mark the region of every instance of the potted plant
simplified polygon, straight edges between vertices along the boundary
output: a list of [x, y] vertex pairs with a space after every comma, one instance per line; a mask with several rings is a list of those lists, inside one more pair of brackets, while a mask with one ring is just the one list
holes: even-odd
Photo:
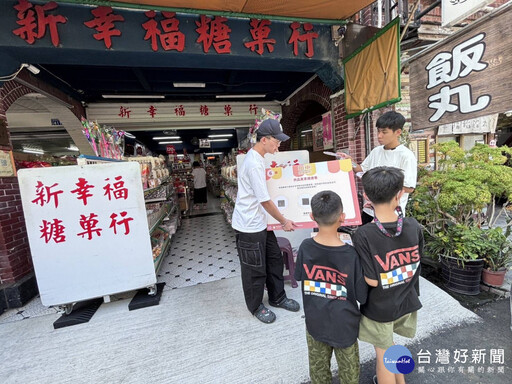
[[[473, 295], [479, 293], [480, 277], [486, 255], [493, 255], [493, 239], [497, 237], [497, 230], [492, 230], [508, 216], [509, 197], [512, 197], [512, 168], [504, 165], [508, 158], [503, 154], [512, 154], [512, 149], [507, 147], [493, 148], [480, 144], [468, 151], [463, 151], [455, 141], [435, 145], [439, 159], [438, 170], [420, 172], [418, 185], [411, 198], [410, 214], [423, 224], [425, 233], [425, 248], [427, 253], [441, 262], [443, 278], [448, 289], [461, 293]], [[504, 197], [504, 205], [497, 208], [494, 203], [496, 197]], [[511, 223], [506, 219], [506, 227]], [[509, 241], [505, 236], [505, 245]]]
[[485, 265], [482, 274], [482, 280], [485, 284], [496, 287], [502, 286], [508, 268], [512, 263], [512, 245], [509, 239], [511, 232], [511, 226], [508, 225], [511, 220], [507, 220], [507, 225], [504, 230], [502, 227], [491, 228], [487, 233], [487, 237], [489, 246], [486, 254], [484, 258]]

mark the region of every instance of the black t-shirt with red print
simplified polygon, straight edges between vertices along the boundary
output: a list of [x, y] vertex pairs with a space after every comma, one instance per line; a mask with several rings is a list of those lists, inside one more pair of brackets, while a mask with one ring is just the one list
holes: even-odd
[[306, 327], [310, 335], [316, 340], [337, 348], [347, 348], [357, 341], [359, 327], [360, 313], [357, 302], [364, 303], [366, 300], [368, 287], [364, 279], [359, 258], [354, 248], [350, 245], [330, 246], [321, 245], [311, 238], [303, 241], [299, 249], [295, 274], [296, 280], [302, 281], [303, 308], [305, 313]]
[[[405, 217], [403, 223], [402, 233], [396, 237], [388, 237], [381, 232], [375, 223], [369, 223], [359, 228], [353, 236], [353, 243], [360, 257], [364, 275], [369, 278], [378, 281], [378, 287], [369, 287], [368, 298], [366, 302], [360, 309], [363, 315], [378, 322], [390, 322], [421, 308], [419, 296], [420, 259], [423, 252], [423, 232], [415, 218]], [[397, 224], [396, 223], [382, 223], [384, 227], [392, 236], [395, 232]]]

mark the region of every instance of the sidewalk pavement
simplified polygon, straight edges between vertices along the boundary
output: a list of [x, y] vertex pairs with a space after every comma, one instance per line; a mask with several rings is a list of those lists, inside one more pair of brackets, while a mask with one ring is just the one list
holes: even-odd
[[[407, 383], [436, 384], [442, 383], [465, 384], [507, 384], [511, 382], [512, 372], [512, 299], [509, 295], [512, 281], [512, 270], [508, 270], [504, 285], [498, 289], [492, 289], [499, 294], [491, 294], [483, 290], [478, 296], [471, 296], [449, 293], [460, 302], [460, 304], [469, 309], [481, 318], [481, 322], [463, 323], [453, 328], [443, 329], [427, 337], [406, 346], [411, 352], [416, 365], [414, 371], [405, 376]], [[361, 365], [360, 384], [373, 384], [372, 379], [375, 373], [375, 358]], [[448, 351], [448, 357], [444, 357], [439, 353], [443, 350]], [[464, 364], [462, 356], [467, 349], [467, 358]], [[460, 354], [459, 362], [455, 362], [455, 354]], [[332, 383], [338, 383], [338, 379], [334, 378]], [[427, 363], [427, 352], [431, 354]], [[422, 355], [420, 364], [418, 354]], [[504, 352], [500, 358], [500, 350]], [[478, 362], [472, 360], [479, 358]], [[445, 309], [450, 312], [450, 307]]]
[[[54, 330], [52, 324], [60, 315], [53, 313], [0, 324], [0, 383], [46, 384], [71, 383], [175, 383], [179, 384], [228, 383], [303, 383], [309, 380], [304, 320], [302, 314], [276, 309], [277, 321], [269, 325], [260, 323], [246, 310], [239, 276], [184, 288], [163, 291], [160, 305], [128, 312], [128, 299], [102, 304], [89, 323]], [[463, 325], [474, 324], [472, 337], [488, 335], [480, 317], [462, 306], [449, 295], [425, 279], [420, 279], [423, 308], [419, 314], [418, 333], [412, 344], [403, 339], [396, 339], [399, 344], [411, 345], [413, 354], [417, 353], [423, 342], [440, 333], [456, 334]], [[444, 347], [491, 348], [500, 345], [462, 340], [451, 345], [437, 344]], [[373, 360], [373, 347], [361, 342], [360, 352], [362, 364]], [[286, 288], [288, 296], [301, 302], [300, 288], [292, 289], [287, 283]], [[374, 367], [370, 365], [363, 373], [372, 373]]]

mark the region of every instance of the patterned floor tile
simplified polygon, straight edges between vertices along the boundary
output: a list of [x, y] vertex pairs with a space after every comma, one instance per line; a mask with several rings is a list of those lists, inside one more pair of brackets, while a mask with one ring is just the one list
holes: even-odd
[[222, 215], [209, 215], [205, 216], [190, 217], [182, 221], [182, 225], [174, 236], [169, 253], [159, 272], [159, 282], [166, 282], [166, 289], [180, 288], [200, 283], [204, 283], [230, 277], [240, 276], [240, 267], [234, 240], [234, 232]]

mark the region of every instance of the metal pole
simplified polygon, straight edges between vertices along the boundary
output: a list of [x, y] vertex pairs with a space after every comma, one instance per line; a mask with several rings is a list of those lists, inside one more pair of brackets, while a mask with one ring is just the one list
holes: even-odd
[[370, 153], [371, 151], [371, 140], [370, 123], [370, 119], [369, 112], [367, 112], [364, 117], [365, 121], [365, 149], [366, 155], [367, 157]]

